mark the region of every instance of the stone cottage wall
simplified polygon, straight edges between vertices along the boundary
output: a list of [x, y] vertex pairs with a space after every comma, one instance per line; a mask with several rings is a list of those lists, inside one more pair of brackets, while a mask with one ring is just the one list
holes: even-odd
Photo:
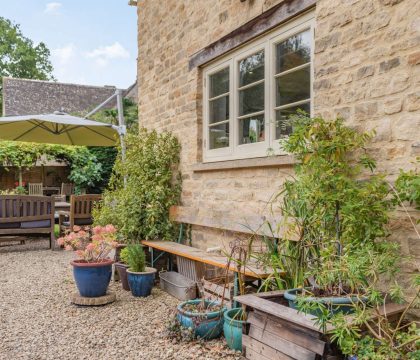
[[[239, 219], [249, 214], [267, 213], [267, 203], [288, 175], [292, 174], [292, 165], [202, 172], [194, 171], [194, 164], [202, 162], [202, 96], [201, 69], [188, 69], [188, 61], [193, 54], [275, 5], [283, 0], [219, 0], [207, 1], [185, 0], [167, 0], [163, 2], [151, 0], [139, 0], [138, 5], [139, 44], [138, 71], [140, 125], [155, 129], [173, 131], [182, 143], [181, 168], [183, 176], [182, 205], [198, 208], [207, 208], [221, 216], [235, 215]], [[420, 70], [419, 32], [420, 22], [413, 14], [420, 14], [420, 2], [416, 0], [318, 0], [316, 8], [316, 17], [314, 102], [315, 112], [329, 117], [339, 115], [345, 118], [349, 123], [362, 129], [376, 129], [377, 136], [370, 150], [378, 161], [380, 170], [386, 170], [395, 178], [399, 168], [412, 168], [415, 156], [420, 154], [419, 74]], [[211, 228], [193, 227], [193, 245], [205, 248], [229, 242], [237, 235]], [[420, 249], [414, 238], [401, 231], [396, 236], [402, 242], [404, 251], [419, 256]], [[413, 272], [415, 267], [407, 265], [406, 272]]]

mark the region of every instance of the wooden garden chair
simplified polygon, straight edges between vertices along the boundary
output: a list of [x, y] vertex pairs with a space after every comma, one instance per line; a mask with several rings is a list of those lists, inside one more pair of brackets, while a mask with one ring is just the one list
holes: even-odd
[[28, 185], [29, 195], [36, 196], [43, 196], [43, 183], [29, 183]]
[[88, 225], [92, 225], [93, 221], [92, 215], [92, 211], [96, 203], [101, 200], [101, 195], [93, 194], [88, 194], [86, 195], [71, 195], [70, 200], [70, 211], [59, 211], [59, 222], [60, 234], [64, 233], [67, 230], [71, 230], [76, 225], [83, 226]]
[[74, 190], [74, 184], [70, 183], [62, 183], [61, 186], [61, 195], [69, 196], [73, 194]]

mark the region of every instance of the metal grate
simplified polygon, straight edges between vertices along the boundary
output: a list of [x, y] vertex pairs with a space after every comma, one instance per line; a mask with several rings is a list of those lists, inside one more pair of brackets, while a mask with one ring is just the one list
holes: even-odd
[[196, 261], [192, 260], [179, 256], [177, 256], [177, 258], [178, 272], [184, 276], [194, 281], [198, 281], [202, 279], [204, 277], [205, 271], [204, 264]]

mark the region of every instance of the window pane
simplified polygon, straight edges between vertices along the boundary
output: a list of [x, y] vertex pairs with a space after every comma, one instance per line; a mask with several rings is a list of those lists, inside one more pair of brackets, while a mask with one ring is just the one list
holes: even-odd
[[239, 62], [239, 77], [240, 75], [239, 84], [240, 87], [255, 82], [264, 78], [264, 50], [259, 52], [248, 57], [244, 59]]
[[244, 119], [239, 119], [239, 144], [244, 144], [253, 143], [261, 141], [264, 141], [265, 135], [264, 115], [256, 116]]
[[296, 114], [298, 109], [302, 110], [309, 114], [310, 114], [310, 102], [307, 103], [276, 111], [276, 139], [284, 137], [292, 133], [292, 127], [287, 120], [288, 120], [290, 116]]
[[239, 91], [239, 114], [240, 116], [253, 113], [264, 110], [264, 82], [257, 85]]
[[229, 146], [229, 123], [223, 123], [225, 124], [221, 124], [209, 127], [209, 148], [211, 149], [215, 149], [227, 147]]
[[209, 93], [209, 97], [212, 98], [219, 95], [229, 92], [229, 68], [226, 68], [216, 73], [209, 76], [209, 89], [210, 89]]
[[309, 66], [302, 69], [280, 76], [276, 80], [276, 106], [285, 105], [294, 102], [304, 100], [310, 98], [310, 68]]
[[209, 103], [209, 124], [214, 123], [229, 119], [229, 96], [223, 96], [223, 97], [213, 100], [212, 99]]
[[284, 41], [280, 43], [276, 46], [276, 73], [279, 73], [295, 67], [301, 65], [310, 61], [311, 51], [311, 40], [310, 31], [308, 30], [306, 31], [291, 37]]

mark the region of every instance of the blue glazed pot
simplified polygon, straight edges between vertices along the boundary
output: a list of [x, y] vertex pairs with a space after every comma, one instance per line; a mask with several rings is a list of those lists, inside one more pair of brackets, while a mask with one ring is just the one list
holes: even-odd
[[[182, 303], [177, 307], [178, 314], [177, 315], [178, 319], [183, 327], [188, 328], [192, 328], [196, 337], [207, 340], [216, 338], [220, 336], [222, 332], [224, 319], [222, 314], [227, 310], [225, 306], [221, 310], [205, 313], [196, 313], [184, 310], [184, 306], [188, 304], [197, 304], [201, 302], [200, 298], [195, 300], [189, 300]], [[206, 299], [206, 305], [213, 304], [219, 304], [216, 302], [211, 302]]]
[[[312, 297], [308, 296], [303, 298], [305, 302], [315, 302], [323, 304], [330, 310], [331, 314], [335, 314], [340, 312], [346, 314], [350, 314], [354, 312], [354, 308], [353, 304], [362, 301], [367, 302], [367, 298], [363, 297], [355, 297], [357, 296], [349, 297]], [[290, 308], [297, 309], [297, 298], [300, 294], [302, 289], [300, 288], [285, 290], [284, 297], [288, 300]], [[315, 316], [320, 315], [318, 310], [309, 313]]]
[[83, 260], [76, 260], [72, 261], [74, 278], [81, 297], [100, 297], [106, 295], [107, 289], [109, 285], [111, 277], [113, 260], [109, 259], [105, 259], [104, 261], [95, 263], [88, 263]]
[[234, 350], [241, 351], [242, 349], [242, 326], [247, 322], [239, 319], [243, 319], [243, 312], [242, 308], [234, 308], [229, 310], [224, 313], [224, 322], [223, 329], [225, 338], [227, 343], [230, 348]]
[[133, 296], [140, 297], [146, 297], [150, 295], [154, 285], [155, 277], [157, 270], [153, 268], [146, 267], [146, 272], [134, 272], [127, 269], [127, 276], [129, 285]]

